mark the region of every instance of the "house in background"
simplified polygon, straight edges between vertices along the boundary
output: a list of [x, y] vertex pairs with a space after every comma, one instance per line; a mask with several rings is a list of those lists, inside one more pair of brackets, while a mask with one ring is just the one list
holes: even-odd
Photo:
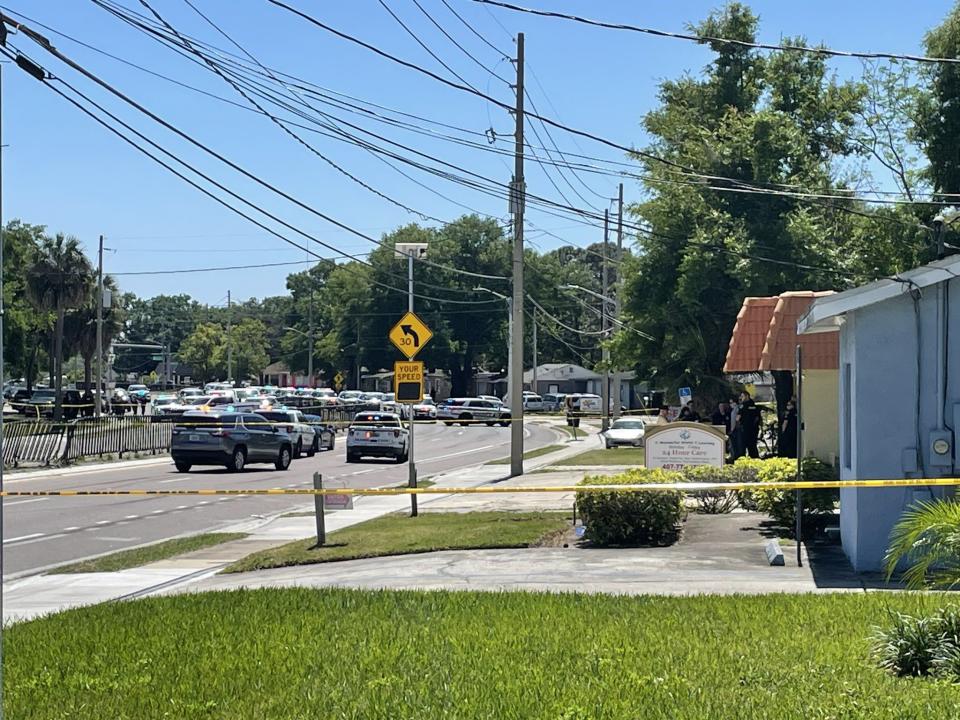
[[310, 387], [315, 384], [318, 387], [322, 387], [325, 380], [320, 376], [315, 376], [313, 385], [308, 375], [302, 374], [297, 374], [291, 371], [289, 367], [283, 361], [279, 361], [270, 364], [260, 372], [260, 382], [264, 385], [270, 385], [278, 387]]
[[[828, 333], [839, 340], [840, 377], [838, 399], [841, 479], [935, 478], [953, 476], [958, 472], [957, 433], [960, 429], [960, 283], [960, 256], [954, 256], [838, 294], [818, 298], [798, 321], [800, 337], [815, 337], [819, 333]], [[923, 486], [917, 487], [841, 488], [841, 532], [844, 549], [856, 571], [880, 570], [890, 531], [905, 509], [918, 501], [954, 495], [954, 488]]]
[[803, 381], [802, 404], [805, 454], [814, 456], [831, 465], [837, 465], [839, 457], [838, 385], [839, 347], [837, 336], [828, 335], [797, 335], [797, 320], [817, 299], [829, 297], [831, 292], [794, 291], [771, 297], [749, 297], [744, 300], [731, 338], [724, 367], [724, 373], [768, 375], [776, 371], [796, 372], [796, 345], [801, 346]]

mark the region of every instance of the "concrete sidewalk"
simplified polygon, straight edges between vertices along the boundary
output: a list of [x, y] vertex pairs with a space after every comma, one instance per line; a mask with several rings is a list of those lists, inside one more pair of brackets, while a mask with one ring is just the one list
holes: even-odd
[[451, 551], [338, 562], [211, 577], [175, 591], [211, 591], [241, 588], [326, 587], [371, 589], [529, 591], [672, 595], [851, 592], [884, 587], [877, 579], [854, 574], [838, 548], [819, 550], [812, 558], [804, 551], [802, 568], [797, 566], [792, 547], [785, 548], [786, 566], [770, 567], [763, 552], [765, 538], [759, 523], [766, 517], [748, 512], [725, 515], [691, 515], [680, 542], [667, 548], [593, 549], [573, 546], [520, 549]]

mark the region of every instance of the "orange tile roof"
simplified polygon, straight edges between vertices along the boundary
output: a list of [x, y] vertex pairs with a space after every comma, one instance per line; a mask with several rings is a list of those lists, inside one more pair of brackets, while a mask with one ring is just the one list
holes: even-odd
[[800, 344], [802, 351], [802, 364], [805, 369], [837, 369], [839, 365], [839, 333], [833, 332], [797, 335], [797, 322], [816, 298], [833, 294], [832, 291], [817, 292], [809, 291], [786, 292], [779, 296], [769, 324], [769, 330], [760, 358], [758, 370], [794, 370], [796, 366], [796, 346]]
[[777, 303], [778, 297], [749, 297], [744, 299], [732, 334], [724, 367], [725, 373], [754, 372], [758, 370], [762, 351], [766, 342], [770, 323]]

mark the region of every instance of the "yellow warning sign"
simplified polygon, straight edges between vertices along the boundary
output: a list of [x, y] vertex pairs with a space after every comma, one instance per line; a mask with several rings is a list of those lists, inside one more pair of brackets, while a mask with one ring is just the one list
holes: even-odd
[[412, 359], [433, 337], [433, 333], [417, 315], [408, 311], [391, 330], [388, 337], [393, 343], [408, 359]]
[[394, 386], [396, 402], [405, 403], [418, 403], [423, 401], [424, 373], [424, 363], [420, 361], [396, 361], [394, 368]]

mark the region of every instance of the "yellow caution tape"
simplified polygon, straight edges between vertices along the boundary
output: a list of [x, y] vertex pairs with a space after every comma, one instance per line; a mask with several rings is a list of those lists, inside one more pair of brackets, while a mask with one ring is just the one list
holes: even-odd
[[621, 485], [604, 484], [530, 487], [494, 485], [462, 488], [444, 487], [409, 488], [405, 487], [382, 488], [268, 489], [182, 489], [160, 490], [144, 489], [122, 490], [58, 490], [2, 491], [0, 497], [31, 497], [36, 496], [69, 497], [117, 496], [248, 495], [328, 495], [385, 496], [420, 494], [505, 494], [538, 493], [580, 493], [678, 491], [686, 493], [710, 491], [759, 490], [803, 490], [849, 488], [909, 487], [959, 486], [960, 478], [921, 478], [917, 479], [882, 479], [834, 481], [715, 483], [656, 483]]

